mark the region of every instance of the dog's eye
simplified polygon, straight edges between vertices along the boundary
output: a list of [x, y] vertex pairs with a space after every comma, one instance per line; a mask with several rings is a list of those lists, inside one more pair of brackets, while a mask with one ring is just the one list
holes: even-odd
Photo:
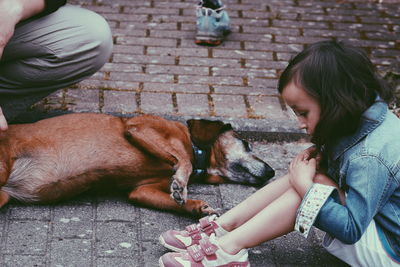
[[252, 151], [252, 147], [251, 146], [247, 141], [243, 140], [242, 141], [243, 145], [246, 151], [247, 152], [248, 152]]

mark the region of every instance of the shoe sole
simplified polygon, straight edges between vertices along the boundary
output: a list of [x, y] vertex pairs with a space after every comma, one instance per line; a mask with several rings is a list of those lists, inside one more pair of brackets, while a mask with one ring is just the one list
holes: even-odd
[[162, 236], [159, 236], [159, 241], [161, 244], [162, 245], [167, 248], [175, 252], [185, 252], [186, 250], [187, 249], [182, 249], [174, 247], [166, 243]]
[[[165, 266], [162, 261], [162, 259], [160, 256], [159, 261], [159, 267], [165, 267]], [[250, 263], [246, 266], [249, 267], [250, 267]]]
[[196, 39], [195, 42], [196, 44], [201, 45], [205, 45], [216, 46], [221, 44], [223, 42], [220, 40], [202, 40]]
[[230, 30], [226, 30], [225, 32], [224, 30], [223, 36], [212, 35], [212, 34], [205, 32], [197, 32], [196, 39], [195, 37], [195, 42], [196, 44], [205, 45], [209, 45], [214, 46], [219, 45], [223, 42], [224, 36], [226, 36], [231, 32]]
[[161, 267], [165, 267], [165, 266], [162, 261], [161, 256], [159, 259], [159, 266]]
[[206, 33], [199, 33], [196, 35], [195, 42], [196, 44], [211, 45], [218, 45], [222, 43], [222, 39], [221, 37], [217, 37]]

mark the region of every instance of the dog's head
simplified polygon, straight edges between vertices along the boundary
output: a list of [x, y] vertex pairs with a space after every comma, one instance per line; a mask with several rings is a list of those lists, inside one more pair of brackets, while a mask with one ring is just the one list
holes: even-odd
[[[222, 182], [226, 180], [231, 182], [238, 183], [256, 185], [263, 185], [274, 176], [275, 172], [268, 164], [253, 154], [250, 144], [246, 141], [239, 138], [238, 134], [233, 130], [231, 124], [226, 124], [220, 121], [198, 120], [187, 120], [189, 130], [193, 144], [202, 150], [209, 151], [209, 156], [207, 172], [211, 177], [214, 177], [212, 182]], [[220, 181], [216, 180], [215, 177], [220, 177]]]

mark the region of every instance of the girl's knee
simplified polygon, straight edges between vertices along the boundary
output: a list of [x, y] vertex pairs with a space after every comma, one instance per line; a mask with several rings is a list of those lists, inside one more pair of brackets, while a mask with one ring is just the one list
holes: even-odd
[[317, 183], [337, 187], [339, 186], [326, 175], [321, 173], [317, 173], [314, 178], [313, 181], [315, 183]]
[[344, 204], [345, 202], [345, 195], [344, 193], [335, 182], [326, 175], [321, 173], [319, 173], [315, 175], [313, 182], [316, 183], [332, 186], [333, 186], [337, 189], [341, 203]]

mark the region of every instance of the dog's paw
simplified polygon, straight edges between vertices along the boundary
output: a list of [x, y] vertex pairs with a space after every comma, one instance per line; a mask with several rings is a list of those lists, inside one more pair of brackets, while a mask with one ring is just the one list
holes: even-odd
[[207, 202], [200, 200], [188, 200], [187, 205], [186, 205], [189, 212], [195, 216], [198, 217], [202, 217], [215, 214], [219, 214], [216, 210], [211, 207]]
[[218, 212], [207, 204], [206, 202], [200, 209], [201, 216], [207, 216], [216, 214], [216, 215], [220, 216], [220, 213]]
[[179, 185], [178, 181], [174, 179], [173, 180], [170, 187], [171, 193], [171, 198], [175, 200], [179, 205], [184, 205], [187, 199], [187, 190], [186, 186], [183, 186]]

